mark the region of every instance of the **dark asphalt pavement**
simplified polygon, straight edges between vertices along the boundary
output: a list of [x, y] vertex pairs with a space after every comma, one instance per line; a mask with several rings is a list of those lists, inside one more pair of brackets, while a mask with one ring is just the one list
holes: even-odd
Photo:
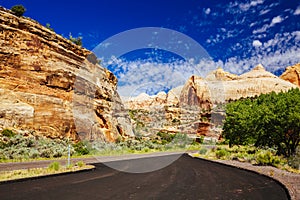
[[[124, 199], [183, 199], [187, 200], [202, 199], [206, 200], [217, 199], [237, 199], [270, 200], [280, 200], [289, 199], [287, 192], [280, 184], [270, 178], [259, 175], [255, 173], [195, 158], [192, 158], [185, 154], [168, 166], [162, 169], [153, 172], [143, 173], [128, 173], [122, 172], [112, 169], [101, 163], [95, 164], [96, 169], [89, 171], [66, 175], [55, 176], [18, 182], [0, 183], [0, 200], [12, 199], [16, 200], [20, 199], [25, 200], [41, 200], [45, 199], [58, 200], [76, 200], [113, 199], [111, 200]], [[154, 164], [170, 159], [176, 155], [136, 159], [128, 161], [116, 161], [119, 165], [124, 164], [124, 167], [133, 166], [137, 168], [143, 163]]]

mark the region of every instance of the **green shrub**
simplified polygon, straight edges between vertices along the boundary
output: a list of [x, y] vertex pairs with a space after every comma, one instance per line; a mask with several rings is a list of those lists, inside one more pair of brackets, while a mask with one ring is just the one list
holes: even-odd
[[159, 138], [166, 143], [171, 142], [175, 136], [175, 134], [171, 134], [163, 132], [159, 132], [158, 131], [157, 136], [161, 137]]
[[40, 153], [40, 157], [46, 158], [50, 158], [52, 154], [53, 153], [51, 149], [43, 149]]
[[278, 156], [274, 155], [271, 151], [265, 150], [258, 152], [257, 155], [256, 154], [255, 159], [258, 165], [266, 165], [275, 166], [275, 167], [279, 165], [281, 161], [281, 160]]
[[216, 157], [219, 159], [223, 158], [230, 155], [230, 151], [229, 153], [226, 149], [219, 149], [215, 151]]
[[[68, 154], [68, 143], [64, 140], [55, 139], [55, 140], [51, 139], [41, 136], [33, 135], [33, 133], [24, 133], [14, 134], [9, 130], [5, 130], [4, 134], [0, 134], [0, 159], [18, 159], [39, 158], [43, 158], [60, 157]], [[71, 154], [74, 154], [74, 149], [75, 148], [71, 147]]]
[[12, 7], [11, 10], [15, 15], [19, 17], [22, 16], [24, 16], [22, 15], [26, 12], [26, 8], [22, 5], [16, 5]]
[[79, 46], [82, 46], [82, 37], [76, 37], [78, 38], [73, 37], [71, 33], [69, 35], [69, 40], [75, 44]]
[[299, 169], [300, 171], [300, 147], [298, 147], [296, 151], [296, 154], [295, 154], [288, 159], [288, 165], [295, 169]]
[[5, 129], [4, 129], [1, 133], [2, 135], [10, 138], [14, 137], [14, 136], [17, 134], [12, 131], [13, 130]]
[[52, 29], [50, 23], [46, 23], [46, 26], [45, 27], [50, 30], [53, 31], [54, 31], [53, 27]]
[[60, 168], [60, 163], [56, 162], [52, 162], [48, 167], [48, 169], [55, 171], [58, 171]]
[[85, 166], [85, 163], [83, 161], [79, 161], [75, 164], [79, 167], [81, 167]]
[[77, 143], [73, 145], [75, 152], [79, 155], [86, 155], [90, 153], [89, 149], [87, 147], [84, 143], [80, 141], [80, 142]]
[[200, 156], [201, 155], [205, 155], [208, 151], [208, 149], [206, 148], [201, 148], [199, 151]]
[[294, 155], [296, 152], [297, 147], [300, 143], [300, 125], [299, 120], [300, 122], [300, 91], [298, 87], [294, 89], [291, 89], [286, 92], [283, 91], [278, 93], [274, 92], [266, 94], [262, 94], [258, 97], [252, 98], [248, 98], [229, 103], [226, 106], [226, 116], [223, 128], [222, 137], [229, 141], [229, 146], [238, 145], [253, 145], [256, 147], [264, 148], [268, 147], [276, 149], [278, 155], [282, 155], [287, 158]]

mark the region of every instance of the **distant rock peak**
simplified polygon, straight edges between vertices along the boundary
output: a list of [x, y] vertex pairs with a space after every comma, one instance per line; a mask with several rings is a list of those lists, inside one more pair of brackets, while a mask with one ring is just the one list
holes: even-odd
[[252, 69], [255, 70], [266, 71], [265, 67], [261, 64], [258, 64], [257, 66]]

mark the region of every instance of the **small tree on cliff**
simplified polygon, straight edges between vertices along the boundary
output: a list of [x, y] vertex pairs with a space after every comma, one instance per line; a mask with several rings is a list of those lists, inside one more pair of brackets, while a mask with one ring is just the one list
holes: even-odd
[[12, 7], [11, 10], [15, 15], [19, 17], [22, 16], [23, 16], [24, 12], [25, 14], [26, 8], [22, 5], [16, 5]]
[[82, 37], [76, 37], [78, 38], [73, 37], [71, 33], [69, 35], [69, 40], [79, 46], [82, 46]]

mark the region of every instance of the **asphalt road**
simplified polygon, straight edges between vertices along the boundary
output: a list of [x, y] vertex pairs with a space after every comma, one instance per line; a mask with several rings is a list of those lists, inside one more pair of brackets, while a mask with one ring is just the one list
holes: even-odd
[[[125, 155], [105, 156], [93, 156], [86, 158], [71, 158], [71, 163], [75, 164], [76, 162], [81, 161], [88, 164], [93, 164], [101, 162], [101, 163], [105, 163], [113, 161], [117, 161], [135, 159], [163, 156], [170, 155], [180, 155], [185, 153], [186, 152], [194, 152], [192, 151], [179, 151], [175, 152], [158, 152], [142, 154], [129, 154]], [[24, 162], [16, 162], [4, 163], [0, 163], [0, 171], [8, 171], [22, 169], [37, 168], [48, 167], [52, 162], [56, 161], [60, 163], [62, 165], [66, 165], [67, 163], [67, 159], [55, 159], [51, 160], [34, 161]]]
[[[49, 177], [18, 182], [4, 183], [0, 183], [0, 200], [8, 199], [37, 200], [49, 199], [54, 200], [67, 199], [77, 200], [110, 199], [114, 200], [121, 199], [186, 199], [203, 199], [207, 200], [214, 199], [245, 199], [264, 200], [289, 199], [287, 192], [280, 184], [269, 178], [247, 171], [195, 158], [192, 158], [185, 154], [168, 166], [162, 169], [153, 172], [145, 173], [128, 173], [122, 172], [112, 169], [101, 163], [95, 164], [96, 169], [89, 171], [79, 173]], [[125, 168], [133, 166], [137, 168], [145, 163], [152, 165], [157, 164], [178, 155], [169, 155], [149, 158], [145, 158], [123, 161], [113, 161], [119, 165], [124, 165]]]

